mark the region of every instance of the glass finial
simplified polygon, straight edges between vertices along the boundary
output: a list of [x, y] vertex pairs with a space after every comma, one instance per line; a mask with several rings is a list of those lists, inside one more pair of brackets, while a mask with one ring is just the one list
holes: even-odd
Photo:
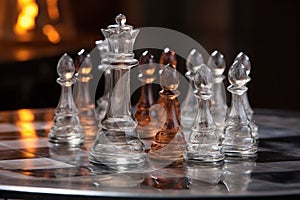
[[78, 72], [78, 75], [86, 75], [90, 73], [92, 69], [92, 64], [90, 54], [89, 54], [83, 49], [79, 51], [76, 58], [74, 62], [75, 64], [76, 71]]
[[192, 49], [189, 54], [186, 61], [186, 67], [188, 71], [188, 72], [192, 73], [196, 73], [197, 69], [204, 63], [203, 58], [201, 53], [195, 49]]
[[235, 60], [236, 60], [242, 63], [244, 66], [246, 70], [247, 75], [249, 75], [251, 70], [251, 64], [250, 60], [248, 56], [242, 52], [241, 52], [236, 56]]
[[237, 87], [241, 87], [245, 85], [249, 80], [249, 78], [246, 72], [246, 68], [245, 67], [241, 62], [235, 61], [231, 67], [230, 67], [228, 75], [229, 82], [234, 86]]
[[70, 80], [72, 79], [75, 72], [75, 67], [72, 59], [69, 55], [65, 53], [60, 59], [57, 66], [57, 72], [59, 76], [62, 80]]
[[124, 26], [126, 22], [126, 16], [122, 14], [118, 14], [120, 15], [117, 15], [115, 19], [116, 23], [120, 26]]
[[167, 64], [163, 69], [161, 72], [160, 84], [161, 86], [164, 90], [176, 90], [178, 88], [179, 82], [179, 77], [177, 71], [173, 67], [171, 64]]
[[213, 82], [213, 76], [211, 70], [204, 64], [202, 64], [196, 74], [194, 81], [195, 89], [196, 87], [197, 91], [201, 91], [202, 94], [212, 94]]
[[148, 51], [144, 51], [139, 59], [139, 71], [140, 71], [142, 76], [150, 76], [154, 74], [156, 66], [155, 67], [156, 62], [153, 55]]
[[176, 68], [177, 64], [176, 52], [175, 54], [175, 52], [170, 50], [169, 48], [165, 48], [162, 54], [161, 53], [160, 62], [159, 62], [162, 66], [160, 67], [163, 67], [168, 64], [172, 64], [170, 65], [174, 68]]
[[216, 49], [212, 54], [211, 52], [211, 56], [208, 61], [208, 65], [212, 70], [215, 76], [221, 76], [223, 73], [226, 67], [226, 64], [224, 56], [218, 51]]

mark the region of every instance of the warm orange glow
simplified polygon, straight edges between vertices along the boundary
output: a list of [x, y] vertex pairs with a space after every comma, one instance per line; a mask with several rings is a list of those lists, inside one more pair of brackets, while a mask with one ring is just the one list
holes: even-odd
[[26, 138], [35, 137], [36, 137], [36, 133], [33, 122], [35, 118], [34, 115], [30, 109], [22, 109], [17, 111], [18, 119], [20, 119], [16, 122], [16, 126], [21, 129], [20, 130], [22, 137]]
[[48, 0], [46, 1], [48, 14], [50, 19], [54, 21], [57, 21], [59, 18], [60, 13], [59, 15], [58, 4], [58, 0]]
[[19, 14], [18, 13], [17, 21], [14, 27], [14, 32], [18, 35], [23, 35], [27, 33], [29, 31], [35, 28], [35, 18], [37, 17], [38, 13], [38, 7], [35, 1], [36, 0], [18, 0], [17, 2]]
[[25, 61], [29, 59], [31, 56], [32, 58], [32, 54], [29, 50], [25, 49], [21, 49], [14, 52], [14, 54], [15, 58], [19, 61]]
[[61, 41], [61, 38], [58, 32], [54, 26], [47, 24], [48, 25], [44, 25], [43, 30], [42, 30], [44, 35], [47, 37], [50, 42], [55, 44]]

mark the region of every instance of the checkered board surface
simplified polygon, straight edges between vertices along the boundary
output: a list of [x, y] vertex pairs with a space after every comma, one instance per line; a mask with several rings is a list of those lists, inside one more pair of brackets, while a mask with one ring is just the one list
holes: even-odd
[[[173, 187], [171, 183], [168, 185], [164, 185], [166, 190], [172, 189], [172, 191], [182, 189], [177, 195], [195, 196], [221, 194], [224, 196], [232, 194], [243, 195], [252, 195], [289, 194], [300, 195], [300, 113], [291, 113], [279, 111], [265, 110], [256, 110], [256, 122], [259, 127], [259, 131], [260, 135], [258, 157], [251, 165], [240, 169], [242, 171], [222, 168], [220, 171], [220, 179], [219, 183], [209, 184], [204, 180], [198, 179], [197, 184], [193, 177], [188, 177], [184, 181], [191, 180], [191, 184], [183, 183], [182, 187]], [[84, 146], [75, 152], [60, 152], [50, 147], [47, 136], [49, 131], [49, 121], [38, 121], [34, 123], [35, 132], [31, 133], [22, 132], [14, 123], [0, 123], [0, 199], [4, 191], [3, 186], [15, 186], [70, 189], [98, 191], [118, 191], [117, 187], [120, 182], [116, 182], [115, 188], [111, 189], [93, 184], [94, 174], [91, 172], [88, 160], [88, 148]], [[157, 194], [157, 187], [154, 188], [153, 177], [147, 173], [144, 181], [133, 189], [125, 190], [141, 195], [164, 195], [171, 194], [162, 190]], [[222, 179], [227, 174], [239, 177], [241, 182], [233, 183], [224, 183]], [[176, 183], [176, 172], [173, 179]], [[156, 179], [155, 184], [159, 184]], [[122, 195], [122, 189], [119, 195]], [[183, 181], [178, 179], [177, 186], [179, 181]]]

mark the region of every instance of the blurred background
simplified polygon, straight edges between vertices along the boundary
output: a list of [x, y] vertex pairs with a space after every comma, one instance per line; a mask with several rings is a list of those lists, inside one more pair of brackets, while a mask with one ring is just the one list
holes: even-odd
[[[248, 93], [252, 107], [257, 108], [264, 108], [300, 110], [300, 77], [300, 66], [298, 62], [300, 42], [299, 22], [300, 18], [300, 2], [291, 0], [280, 1], [238, 0], [153, 0], [149, 1], [143, 0], [29, 0], [0, 0], [0, 106], [0, 110], [8, 110], [26, 108], [55, 107], [58, 103], [60, 92], [60, 87], [56, 82], [56, 64], [61, 55], [66, 52], [74, 58], [77, 53], [82, 47], [89, 51], [95, 48], [95, 41], [103, 38], [100, 29], [112, 24], [116, 15], [122, 13], [126, 15], [128, 23], [136, 27], [161, 27], [176, 30], [191, 37], [199, 43], [210, 53], [216, 49], [223, 53], [229, 68], [235, 56], [242, 51], [250, 57], [252, 64], [251, 76], [252, 80], [248, 85], [249, 89]], [[180, 59], [178, 68], [185, 71], [185, 59]], [[97, 90], [96, 98], [101, 95], [102, 87]]]

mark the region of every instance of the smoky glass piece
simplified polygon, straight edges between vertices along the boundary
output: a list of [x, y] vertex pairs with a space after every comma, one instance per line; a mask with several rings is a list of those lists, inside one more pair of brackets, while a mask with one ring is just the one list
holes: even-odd
[[198, 101], [198, 112], [195, 120], [191, 128], [192, 131], [187, 142], [185, 157], [187, 161], [192, 163], [196, 163], [200, 165], [218, 165], [222, 164], [224, 157], [218, 134], [210, 111], [210, 101], [213, 94], [213, 76], [211, 70], [204, 64], [202, 64], [196, 73], [194, 81], [195, 87], [196, 89], [194, 93]]
[[153, 55], [148, 51], [144, 51], [139, 60], [139, 69], [140, 73], [139, 73], [138, 77], [142, 84], [140, 97], [136, 107], [135, 117], [138, 123], [137, 129], [139, 134], [140, 138], [153, 138], [159, 129], [161, 123], [161, 119], [158, 115], [159, 111], [155, 105], [155, 101], [153, 92], [152, 83], [156, 78], [155, 73], [156, 67], [156, 63]]
[[74, 102], [72, 91], [72, 86], [75, 82], [74, 74], [75, 72], [75, 67], [72, 58], [65, 53], [60, 59], [57, 66], [57, 70], [59, 77], [57, 81], [61, 86], [61, 93], [59, 102], [55, 110], [54, 122], [50, 130], [48, 137], [50, 142], [58, 146], [68, 146], [72, 147], [80, 145], [84, 142], [84, 132], [79, 120], [77, 107]]
[[170, 64], [175, 68], [176, 68], [177, 64], [177, 59], [176, 54], [175, 52], [170, 50], [169, 48], [165, 48], [161, 55], [159, 63], [161, 64], [161, 68], [164, 68], [165, 65]]
[[165, 121], [161, 129], [156, 133], [155, 138], [151, 145], [151, 148], [148, 154], [151, 162], [156, 167], [166, 167], [164, 166], [182, 167], [184, 163], [183, 155], [185, 148], [185, 140], [184, 136], [180, 122], [180, 116], [178, 113], [178, 107], [176, 107], [176, 102], [178, 102], [177, 96], [180, 94], [178, 90], [176, 90], [179, 84], [179, 78], [176, 70], [169, 64], [164, 67], [161, 72], [160, 77], [161, 88], [160, 95], [163, 100], [164, 104], [165, 117]]

